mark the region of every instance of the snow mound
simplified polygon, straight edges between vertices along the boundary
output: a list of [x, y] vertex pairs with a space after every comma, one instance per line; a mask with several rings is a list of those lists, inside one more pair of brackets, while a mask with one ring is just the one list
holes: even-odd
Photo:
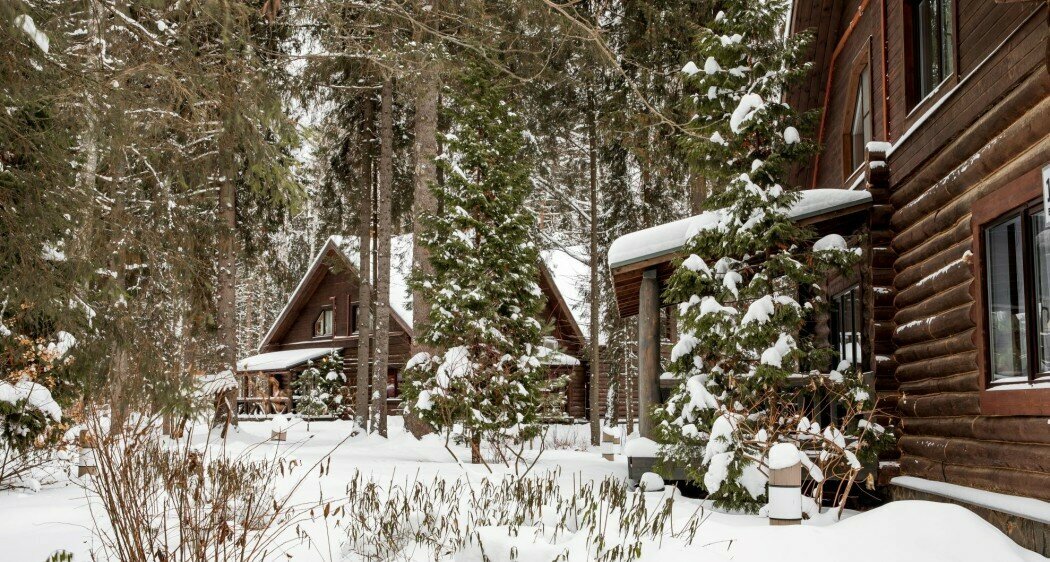
[[636, 457], [655, 458], [658, 454], [660, 445], [651, 439], [641, 437], [630, 440], [624, 448], [624, 454], [629, 457]]
[[776, 470], [788, 468], [797, 464], [800, 462], [799, 457], [800, 453], [796, 446], [790, 443], [777, 443], [770, 448], [768, 455], [768, 462], [770, 470]]
[[656, 492], [664, 490], [664, 482], [661, 476], [652, 472], [645, 472], [642, 476], [639, 482], [639, 489], [644, 492]]

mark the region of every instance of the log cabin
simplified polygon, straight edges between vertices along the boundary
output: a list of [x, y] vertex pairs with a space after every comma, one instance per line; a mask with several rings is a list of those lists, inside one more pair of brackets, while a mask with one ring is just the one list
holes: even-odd
[[[794, 172], [793, 183], [809, 190], [804, 195], [826, 202], [816, 214], [795, 217], [819, 231], [850, 235], [863, 242], [863, 258], [855, 271], [828, 280], [826, 289], [834, 296], [832, 312], [821, 330], [842, 355], [864, 369], [884, 405], [893, 413], [899, 451], [879, 465], [879, 481], [892, 499], [922, 499], [958, 503], [978, 513], [1027, 548], [1050, 556], [1050, 227], [1050, 50], [1048, 2], [1014, 0], [794, 0], [789, 33], [811, 32], [813, 74], [785, 97], [795, 108], [823, 110], [817, 135], [821, 148], [811, 163]], [[655, 401], [660, 370], [657, 337], [661, 307], [660, 286], [672, 272], [684, 241], [673, 223], [625, 236], [610, 248], [609, 259], [620, 316], [639, 316], [639, 408], [643, 411]], [[835, 192], [864, 194], [836, 209]]]
[[[334, 353], [340, 354], [347, 383], [344, 395], [350, 404], [357, 373], [359, 278], [357, 238], [332, 236], [325, 242], [259, 346], [257, 354], [238, 361], [241, 388], [238, 409], [241, 417], [261, 416], [295, 410], [291, 386], [295, 376], [312, 362]], [[545, 356], [551, 377], [565, 376], [563, 421], [585, 418], [587, 413], [586, 343], [580, 325], [586, 305], [578, 294], [579, 261], [562, 249], [542, 252], [538, 283], [545, 300], [540, 320], [548, 327], [543, 345], [551, 351]], [[411, 292], [408, 282], [412, 261], [412, 235], [395, 236], [391, 242], [389, 358], [386, 393], [388, 413], [400, 413], [401, 372], [410, 356], [414, 336]]]

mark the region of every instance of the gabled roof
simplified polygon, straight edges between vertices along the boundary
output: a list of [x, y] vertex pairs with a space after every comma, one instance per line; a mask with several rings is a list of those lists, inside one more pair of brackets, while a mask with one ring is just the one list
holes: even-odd
[[259, 354], [237, 361], [237, 368], [238, 372], [251, 371], [266, 371], [281, 370], [300, 365], [314, 359], [339, 351], [339, 347], [321, 347], [317, 348], [309, 348], [288, 350]]
[[[271, 344], [273, 339], [294, 321], [295, 315], [303, 306], [332, 265], [341, 265], [351, 274], [359, 278], [358, 260], [355, 252], [353, 259], [346, 249], [351, 246], [356, 248], [356, 237], [351, 244], [349, 238], [331, 236], [318, 252], [310, 266], [260, 344], [260, 350]], [[407, 275], [399, 272], [391, 276], [391, 319], [411, 337], [413, 335], [410, 311], [406, 307], [404, 295], [407, 290]], [[404, 260], [394, 259], [396, 245], [395, 240], [406, 237], [402, 236], [392, 238], [391, 265], [392, 273], [403, 266]], [[411, 267], [411, 254], [409, 249], [408, 268], [408, 272]], [[409, 248], [411, 248], [411, 236], [407, 236]], [[402, 280], [397, 282], [395, 276]]]

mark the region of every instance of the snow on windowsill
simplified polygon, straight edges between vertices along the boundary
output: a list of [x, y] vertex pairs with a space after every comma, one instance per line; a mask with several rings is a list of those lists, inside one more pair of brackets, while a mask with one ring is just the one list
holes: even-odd
[[900, 476], [892, 479], [891, 484], [904, 488], [936, 495], [970, 504], [1032, 520], [1045, 524], [1050, 524], [1050, 503], [1036, 499], [1010, 495], [982, 490], [959, 485], [908, 476]]

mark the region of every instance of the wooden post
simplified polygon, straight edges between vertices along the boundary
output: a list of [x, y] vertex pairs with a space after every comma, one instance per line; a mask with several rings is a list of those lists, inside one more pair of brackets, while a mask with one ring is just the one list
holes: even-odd
[[638, 352], [639, 364], [638, 377], [639, 393], [638, 400], [639, 436], [652, 439], [654, 425], [651, 415], [652, 408], [659, 403], [660, 350], [660, 307], [659, 282], [655, 268], [643, 272], [640, 289], [638, 323], [638, 335], [639, 339]]
[[770, 470], [768, 488], [768, 514], [770, 525], [776, 526], [793, 525], [800, 525], [802, 517], [801, 512], [801, 484], [802, 466], [800, 462], [789, 467]]
[[97, 444], [93, 436], [86, 430], [79, 434], [78, 439], [80, 442], [80, 458], [78, 464], [78, 477], [82, 477], [86, 475], [91, 475], [93, 476], [98, 474], [96, 451]]
[[613, 461], [615, 457], [616, 450], [621, 443], [619, 435], [614, 435], [607, 432], [611, 430], [619, 431], [619, 428], [604, 428], [601, 433], [602, 439], [601, 448], [601, 452], [604, 460]]

